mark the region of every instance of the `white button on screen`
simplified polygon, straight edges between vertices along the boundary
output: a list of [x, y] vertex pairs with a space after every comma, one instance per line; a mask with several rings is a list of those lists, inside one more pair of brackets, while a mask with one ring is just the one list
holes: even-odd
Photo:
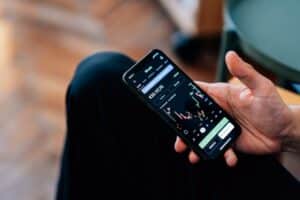
[[200, 130], [201, 133], [205, 133], [206, 132], [206, 128], [205, 127], [201, 127]]
[[228, 123], [220, 132], [218, 135], [223, 141], [224, 137], [225, 139], [227, 135], [232, 131], [234, 127], [232, 123]]

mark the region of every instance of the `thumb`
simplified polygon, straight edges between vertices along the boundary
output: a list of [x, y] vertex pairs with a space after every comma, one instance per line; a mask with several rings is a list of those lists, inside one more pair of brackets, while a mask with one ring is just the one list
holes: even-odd
[[236, 77], [248, 87], [252, 92], [257, 93], [263, 93], [265, 88], [266, 84], [268, 84], [270, 81], [255, 70], [250, 64], [246, 63], [243, 59], [238, 56], [238, 54], [233, 51], [229, 51], [226, 55], [226, 58], [225, 58], [227, 66], [231, 74], [235, 77]]

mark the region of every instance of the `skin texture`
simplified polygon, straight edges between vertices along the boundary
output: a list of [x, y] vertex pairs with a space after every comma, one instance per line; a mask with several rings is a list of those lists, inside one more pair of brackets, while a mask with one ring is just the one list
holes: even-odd
[[[242, 82], [244, 85], [234, 85], [226, 83], [213, 83], [195, 82], [205, 91], [239, 123], [242, 128], [242, 132], [235, 144], [234, 149], [243, 152], [253, 154], [271, 154], [280, 152], [282, 150], [283, 142], [289, 135], [293, 126], [293, 115], [292, 111], [283, 101], [276, 90], [276, 88], [271, 81], [259, 73], [249, 64], [243, 61], [235, 52], [231, 51], [226, 54], [226, 63], [231, 74]], [[224, 158], [228, 166], [235, 166], [238, 160], [238, 159], [233, 149], [231, 148], [224, 153]], [[175, 150], [179, 153], [187, 150], [187, 147], [181, 139], [177, 138], [175, 145]], [[189, 155], [189, 159], [191, 163], [196, 163], [200, 159], [192, 150]]]

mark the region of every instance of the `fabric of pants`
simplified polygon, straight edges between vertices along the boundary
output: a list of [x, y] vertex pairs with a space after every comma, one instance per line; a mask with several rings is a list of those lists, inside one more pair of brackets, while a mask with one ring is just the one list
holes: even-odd
[[158, 116], [147, 108], [126, 86], [122, 81], [122, 74], [136, 62], [121, 53], [103, 52], [88, 57], [80, 63], [69, 86], [66, 99], [67, 111], [67, 133], [63, 153], [56, 195], [56, 199], [60, 200], [83, 199], [134, 199], [177, 200], [237, 199], [295, 199], [300, 194], [299, 183], [271, 156], [253, 156], [239, 153], [239, 162], [236, 167], [230, 168], [226, 166], [223, 158], [212, 161], [203, 161], [193, 165], [188, 162], [187, 153], [179, 154], [174, 151], [175, 134]]

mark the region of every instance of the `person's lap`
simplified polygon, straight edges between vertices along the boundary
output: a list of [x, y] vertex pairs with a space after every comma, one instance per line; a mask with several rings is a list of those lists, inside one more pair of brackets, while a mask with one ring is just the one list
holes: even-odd
[[296, 181], [270, 156], [258, 157], [243, 155], [237, 167], [232, 169], [227, 168], [222, 159], [208, 162], [204, 161], [194, 165], [188, 163], [186, 154], [178, 155], [173, 149], [175, 134], [153, 113], [144, 106], [126, 87], [121, 81], [122, 73], [135, 63], [131, 59], [123, 55], [115, 53], [100, 53], [89, 57], [82, 62], [77, 69], [68, 91], [67, 98], [67, 124], [68, 128], [57, 195], [57, 199], [85, 199], [92, 198], [96, 199], [108, 195], [111, 199], [119, 197], [125, 198], [158, 199], [226, 199], [240, 199], [242, 194], [248, 197], [271, 197], [276, 193], [275, 197], [290, 195], [296, 187]]

